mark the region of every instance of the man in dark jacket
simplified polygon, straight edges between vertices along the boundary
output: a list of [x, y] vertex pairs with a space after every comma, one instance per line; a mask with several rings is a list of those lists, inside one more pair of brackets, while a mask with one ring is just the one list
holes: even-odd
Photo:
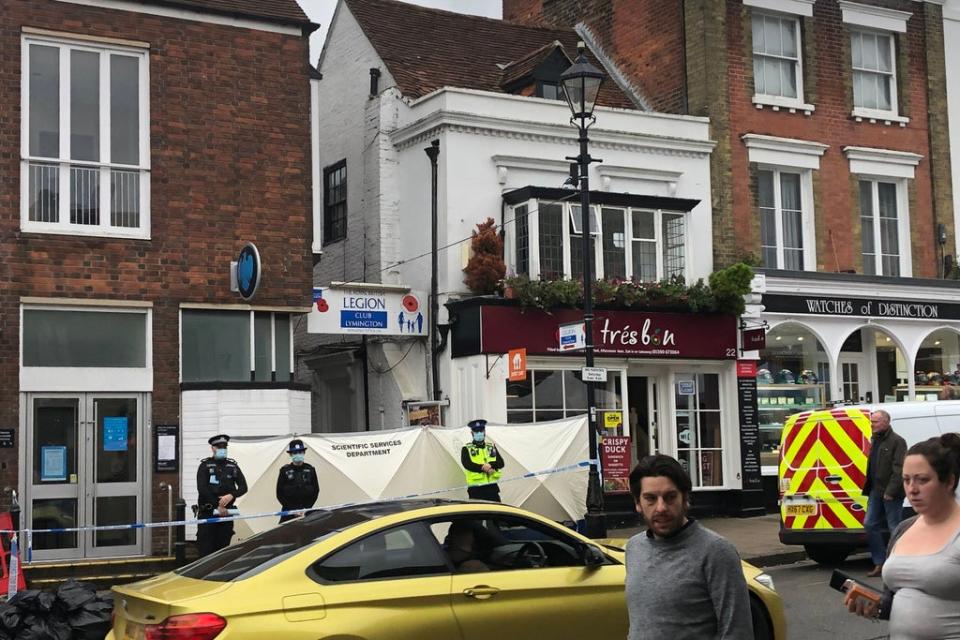
[[[199, 518], [224, 517], [230, 515], [236, 499], [244, 495], [248, 489], [244, 475], [235, 461], [226, 455], [230, 436], [222, 434], [211, 437], [208, 441], [213, 455], [201, 461], [197, 474], [198, 500], [198, 514]], [[225, 521], [198, 525], [197, 540], [200, 557], [204, 557], [229, 545], [234, 532], [233, 521]]]
[[[291, 457], [291, 463], [284, 465], [279, 472], [276, 488], [276, 497], [283, 511], [287, 511], [312, 508], [317, 500], [319, 493], [319, 484], [316, 472], [313, 466], [305, 462], [306, 447], [301, 439], [294, 439], [289, 443], [287, 451]], [[281, 524], [298, 516], [291, 514], [281, 516], [280, 520]]]
[[868, 503], [865, 524], [868, 544], [874, 566], [868, 574], [871, 578], [880, 576], [886, 556], [886, 545], [884, 539], [884, 531], [894, 531], [902, 519], [903, 500], [905, 495], [903, 488], [902, 471], [906, 448], [905, 440], [893, 431], [890, 424], [890, 414], [883, 410], [876, 410], [871, 413], [870, 419], [873, 433], [863, 492], [868, 498]]

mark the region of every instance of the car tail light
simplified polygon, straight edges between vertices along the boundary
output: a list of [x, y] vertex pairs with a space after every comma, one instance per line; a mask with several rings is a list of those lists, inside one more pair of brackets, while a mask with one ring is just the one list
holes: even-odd
[[145, 625], [145, 640], [213, 640], [225, 627], [227, 622], [224, 618], [212, 613], [202, 613], [198, 614], [187, 614], [168, 617], [160, 624]]

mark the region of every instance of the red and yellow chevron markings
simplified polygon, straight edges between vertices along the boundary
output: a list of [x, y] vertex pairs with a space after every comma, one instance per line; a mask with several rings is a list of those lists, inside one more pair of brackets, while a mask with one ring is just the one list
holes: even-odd
[[784, 495], [810, 499], [792, 503], [785, 499], [781, 506], [781, 517], [786, 529], [862, 529], [865, 516], [866, 500], [861, 491], [865, 477], [871, 431], [869, 417], [862, 409], [838, 408], [791, 415], [784, 427], [781, 445], [780, 477]]

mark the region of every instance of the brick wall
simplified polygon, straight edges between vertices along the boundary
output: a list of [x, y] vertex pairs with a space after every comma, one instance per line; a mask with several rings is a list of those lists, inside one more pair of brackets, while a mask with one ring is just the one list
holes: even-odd
[[[147, 301], [153, 302], [153, 423], [179, 423], [179, 306], [181, 302], [236, 303], [243, 301], [229, 290], [229, 265], [244, 241], [256, 242], [263, 262], [261, 285], [254, 301], [258, 305], [309, 306], [311, 279], [310, 157], [308, 43], [305, 37], [104, 9], [47, 0], [0, 0], [4, 21], [0, 34], [0, 185], [0, 318], [0, 426], [18, 426], [19, 302], [21, 295]], [[20, 144], [21, 26], [87, 35], [142, 41], [150, 43], [151, 240], [123, 240], [20, 232], [20, 156]], [[161, 481], [177, 484], [177, 474], [153, 474], [153, 518], [166, 518], [166, 495], [157, 488]], [[17, 485], [17, 450], [0, 450], [0, 484]], [[165, 532], [156, 532], [155, 541], [165, 543]]]

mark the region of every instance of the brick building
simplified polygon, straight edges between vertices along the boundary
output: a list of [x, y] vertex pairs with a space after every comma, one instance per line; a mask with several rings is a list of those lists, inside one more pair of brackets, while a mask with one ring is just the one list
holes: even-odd
[[[25, 524], [45, 528], [166, 520], [168, 493], [194, 504], [196, 466], [212, 433], [290, 433], [309, 420], [309, 394], [292, 383], [292, 321], [309, 306], [311, 279], [310, 233], [311, 223], [308, 35], [314, 28], [294, 0], [67, 0], [0, 0], [4, 26], [0, 36], [0, 249], [3, 253], [0, 352], [0, 417], [14, 447], [0, 449], [3, 508], [10, 507], [10, 488], [19, 491]], [[34, 560], [166, 553], [166, 530], [34, 534]], [[231, 262], [248, 241], [257, 245], [262, 266], [260, 287], [248, 302], [231, 290]]]
[[759, 412], [766, 474], [775, 476], [781, 421], [792, 412], [833, 402], [865, 402], [937, 399], [945, 383], [960, 381], [960, 292], [954, 279], [956, 229], [951, 180], [946, 81], [950, 56], [945, 57], [943, 2], [910, 0], [683, 0], [503, 0], [505, 21], [572, 27], [625, 71], [624, 80], [648, 108], [709, 117], [716, 146], [711, 160], [715, 264], [721, 266], [749, 256], [757, 262], [756, 299], [744, 321], [768, 326], [767, 348], [744, 356], [758, 360]]

